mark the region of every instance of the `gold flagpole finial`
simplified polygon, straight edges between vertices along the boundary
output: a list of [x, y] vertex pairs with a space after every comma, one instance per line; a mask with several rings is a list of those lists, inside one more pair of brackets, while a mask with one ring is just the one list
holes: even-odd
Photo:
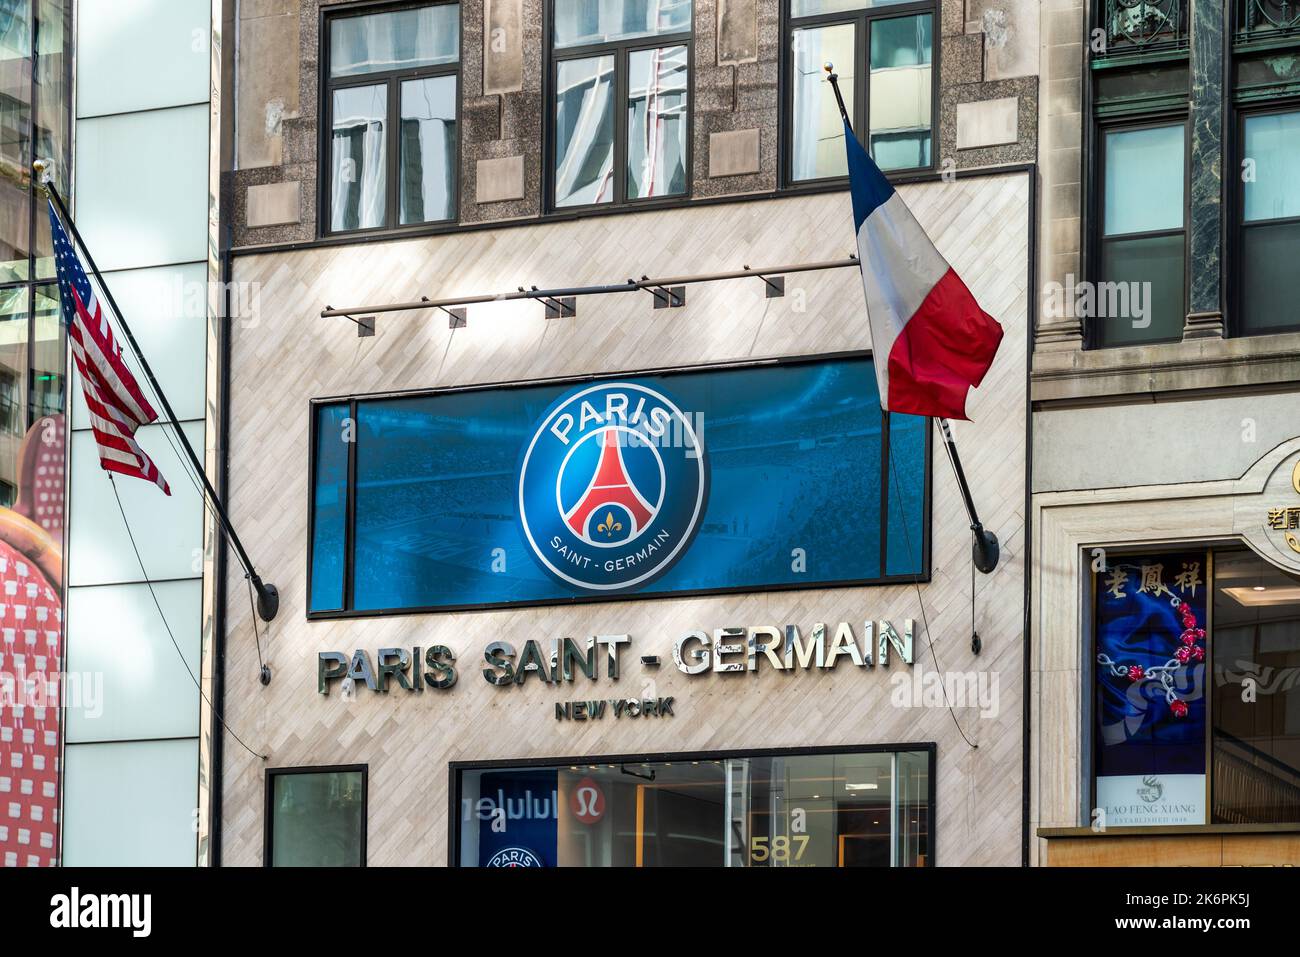
[[52, 183], [53, 177], [53, 164], [51, 160], [45, 159], [37, 159], [33, 164], [33, 169], [35, 173], [42, 190], [48, 193], [48, 186]]
[[834, 72], [834, 64], [830, 61], [826, 61], [823, 65], [823, 69], [826, 73], [831, 74]]

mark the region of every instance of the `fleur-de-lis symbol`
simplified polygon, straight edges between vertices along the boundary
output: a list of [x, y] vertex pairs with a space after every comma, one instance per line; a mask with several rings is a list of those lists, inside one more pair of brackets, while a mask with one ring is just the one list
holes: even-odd
[[604, 521], [597, 526], [597, 530], [604, 533], [608, 536], [612, 537], [613, 533], [622, 529], [622, 523], [616, 522], [611, 512], [607, 512]]

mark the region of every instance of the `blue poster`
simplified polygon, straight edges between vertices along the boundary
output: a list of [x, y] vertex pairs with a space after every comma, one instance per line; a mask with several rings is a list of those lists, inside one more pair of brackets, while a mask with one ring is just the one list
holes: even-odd
[[557, 867], [558, 791], [558, 770], [513, 770], [482, 773], [479, 780], [479, 799], [474, 804], [478, 820], [479, 867]]
[[1205, 823], [1207, 712], [1205, 677], [1207, 673], [1207, 553], [1196, 551], [1109, 559], [1106, 568], [1095, 575], [1096, 598], [1095, 767], [1098, 808], [1107, 827]]
[[[347, 446], [335, 436], [349, 419], [347, 404], [317, 406], [312, 611], [427, 609], [617, 596], [801, 586], [896, 579], [924, 572], [927, 421], [913, 416], [891, 416], [887, 441], [871, 359], [850, 358], [444, 392], [355, 402], [355, 485], [347, 487]], [[344, 587], [347, 496], [355, 501], [353, 584], [350, 603]]]

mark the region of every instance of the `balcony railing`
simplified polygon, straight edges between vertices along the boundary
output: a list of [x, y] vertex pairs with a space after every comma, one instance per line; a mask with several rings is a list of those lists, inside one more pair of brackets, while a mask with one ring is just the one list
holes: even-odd
[[1251, 40], [1290, 36], [1300, 38], [1300, 3], [1295, 0], [1237, 0], [1235, 39], [1239, 42]]
[[1096, 51], [1095, 56], [1104, 57], [1160, 50], [1186, 48], [1188, 40], [1187, 25], [1187, 3], [1183, 0], [1106, 0], [1100, 7], [1106, 46], [1104, 52]]

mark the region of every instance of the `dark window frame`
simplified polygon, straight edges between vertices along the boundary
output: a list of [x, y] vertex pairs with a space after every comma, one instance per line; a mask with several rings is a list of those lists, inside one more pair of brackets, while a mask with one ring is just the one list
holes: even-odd
[[[317, 154], [317, 236], [322, 239], [345, 237], [357, 238], [403, 236], [441, 226], [451, 226], [459, 221], [462, 179], [463, 118], [464, 4], [459, 0], [407, 0], [395, 3], [390, 0], [322, 7], [320, 11], [318, 93], [319, 140]], [[400, 225], [401, 181], [401, 86], [404, 81], [454, 75], [456, 83], [456, 141], [453, 159], [454, 173], [449, 217]], [[386, 189], [385, 222], [380, 226], [336, 230], [332, 228], [331, 188], [333, 119], [333, 93], [338, 90], [381, 85], [386, 87]], [[370, 73], [336, 79], [330, 77], [330, 30], [334, 22], [356, 17], [445, 5], [458, 5], [458, 55], [454, 64], [440, 64]]]
[[[932, 18], [931, 82], [931, 161], [929, 165], [881, 171], [893, 182], [896, 178], [935, 171], [940, 161], [939, 127], [940, 87], [940, 0], [918, 0], [886, 6], [793, 18], [791, 0], [782, 0], [778, 65], [779, 127], [778, 193], [812, 191], [829, 186], [847, 186], [848, 175], [797, 180], [793, 176], [794, 109], [794, 71], [793, 38], [795, 30], [811, 27], [851, 24], [855, 25], [855, 69], [852, 122], [855, 135], [869, 153], [870, 37], [870, 21], [892, 19], [929, 13]], [[828, 88], [825, 95], [834, 96]]]
[[[690, 30], [561, 48], [555, 47], [555, 0], [546, 0], [544, 5], [542, 127], [543, 221], [550, 214], [566, 214], [613, 210], [661, 209], [689, 205], [694, 190], [695, 48], [695, 6], [692, 2], [692, 21]], [[686, 174], [684, 191], [679, 194], [628, 199], [626, 195], [627, 139], [628, 60], [631, 52], [683, 45], [687, 50], [686, 123]], [[613, 101], [614, 126], [613, 197], [609, 202], [557, 206], [555, 195], [557, 164], [556, 100], [559, 64], [565, 61], [591, 58], [610, 54], [615, 58]]]
[[550, 757], [457, 761], [448, 762], [448, 867], [460, 868], [460, 818], [462, 774], [467, 771], [520, 770], [579, 764], [653, 763], [753, 758], [823, 756], [868, 753], [926, 753], [928, 757], [928, 785], [927, 808], [929, 817], [928, 848], [925, 868], [935, 867], [937, 840], [937, 743], [932, 740], [905, 744], [874, 744], [720, 750]]
[[350, 764], [343, 765], [300, 766], [267, 768], [264, 777], [263, 867], [272, 869], [274, 784], [276, 777], [311, 774], [350, 773], [360, 772], [362, 784], [362, 804], [359, 867], [368, 867], [369, 781], [368, 764]]
[[891, 474], [889, 413], [882, 412], [881, 462], [880, 577], [868, 579], [813, 581], [766, 586], [760, 589], [749, 585], [722, 588], [665, 592], [649, 594], [575, 595], [570, 597], [460, 605], [420, 606], [359, 610], [354, 607], [356, 496], [356, 463], [359, 434], [349, 443], [347, 498], [345, 507], [343, 609], [313, 611], [310, 604], [313, 590], [316, 461], [318, 408], [346, 403], [355, 428], [359, 402], [397, 398], [601, 381], [631, 376], [666, 375], [871, 358], [870, 349], [844, 352], [680, 365], [665, 368], [621, 370], [599, 373], [468, 385], [312, 398], [309, 402], [307, 500], [305, 620], [312, 621], [469, 612], [615, 602], [668, 600], [690, 597], [817, 589], [865, 587], [930, 582], [932, 573], [933, 430], [926, 420], [921, 536], [916, 544], [920, 568], [919, 573], [888, 575], [889, 494]]
[[[1245, 230], [1258, 226], [1283, 223], [1300, 224], [1300, 216], [1250, 222], [1245, 221], [1245, 184], [1240, 175], [1235, 175], [1235, 184], [1230, 197], [1230, 217], [1225, 231], [1229, 237], [1228, 250], [1230, 286], [1226, 299], [1231, 304], [1228, 319], [1228, 334], [1234, 338], [1247, 338], [1300, 332], [1300, 314], [1291, 324], [1253, 331], [1248, 327], [1245, 309], [1245, 284], [1242, 278], [1242, 270], [1245, 259]], [[1235, 161], [1232, 168], [1239, 170], [1245, 157], [1245, 128], [1247, 120], [1254, 117], [1281, 114], [1300, 113], [1300, 95], [1268, 101], [1234, 110], [1234, 120], [1230, 126], [1231, 140], [1223, 146], [1224, 157], [1232, 156]]]
[[[1138, 117], [1125, 116], [1093, 119], [1090, 180], [1095, 184], [1086, 211], [1087, 227], [1084, 277], [1095, 283], [1109, 281], [1102, 271], [1102, 251], [1106, 240], [1153, 238], [1181, 233], [1183, 237], [1183, 298], [1182, 315], [1186, 317], [1190, 300], [1190, 180], [1191, 124], [1189, 112], [1185, 107], [1166, 111], [1154, 111]], [[1105, 146], [1108, 134], [1181, 125], [1183, 132], [1183, 193], [1182, 226], [1178, 229], [1157, 230], [1106, 237], [1105, 209], [1106, 179]], [[1097, 317], [1080, 317], [1084, 328], [1084, 349], [1089, 350], [1128, 348], [1174, 343], [1183, 341], [1181, 328], [1176, 337], [1107, 344], [1102, 342]]]

